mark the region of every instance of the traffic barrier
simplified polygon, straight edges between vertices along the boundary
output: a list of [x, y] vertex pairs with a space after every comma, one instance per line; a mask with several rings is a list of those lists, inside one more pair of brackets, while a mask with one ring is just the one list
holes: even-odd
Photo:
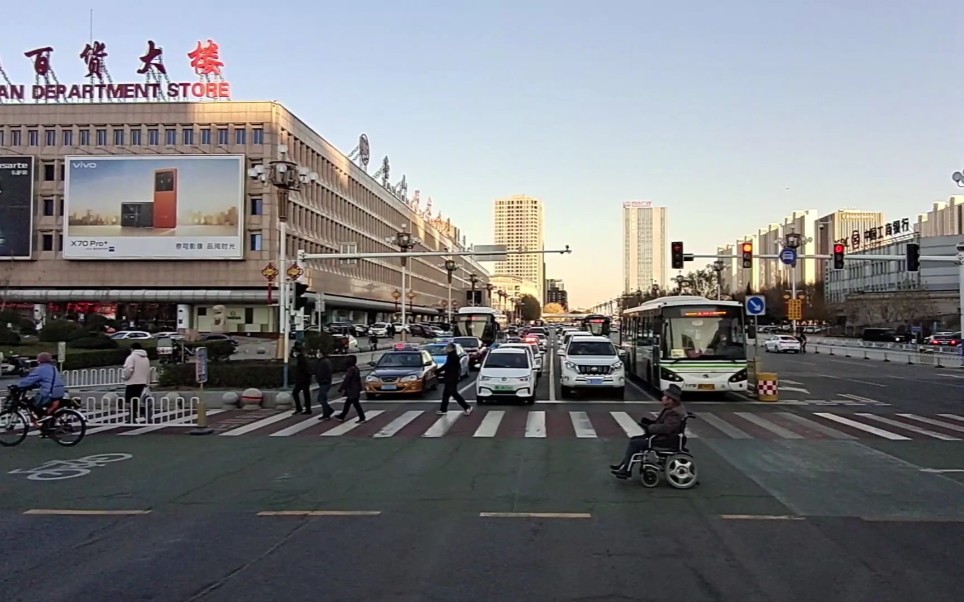
[[779, 401], [779, 392], [778, 375], [775, 373], [762, 372], [757, 375], [757, 397], [759, 401], [771, 402], [775, 402]]
[[197, 421], [199, 398], [171, 397], [166, 396], [160, 397], [149, 396], [144, 398], [133, 398], [128, 401], [122, 397], [114, 395], [105, 395], [100, 397], [91, 396], [84, 399], [78, 397], [72, 398], [80, 404], [80, 409], [90, 425], [161, 425], [194, 427]]
[[747, 360], [747, 393], [751, 396], [756, 396], [759, 370], [761, 366], [760, 358], [755, 357]]
[[[111, 367], [109, 368], [102, 368], [69, 370], [62, 373], [68, 390], [108, 386], [113, 387], [124, 386], [123, 367]], [[151, 367], [151, 384], [158, 384], [158, 373], [156, 367]]]

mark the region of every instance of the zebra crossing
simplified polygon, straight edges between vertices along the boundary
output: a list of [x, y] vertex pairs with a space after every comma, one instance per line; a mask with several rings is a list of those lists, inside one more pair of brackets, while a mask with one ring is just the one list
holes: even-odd
[[[435, 410], [395, 408], [367, 410], [365, 423], [357, 423], [354, 417], [342, 423], [336, 420], [319, 421], [317, 415], [307, 416], [269, 410], [254, 412], [228, 411], [211, 417], [210, 425], [221, 437], [324, 438], [360, 438], [383, 439], [397, 438], [546, 439], [617, 439], [644, 434], [637, 414], [624, 411], [587, 410], [567, 411], [560, 408], [541, 410], [476, 408], [468, 417], [456, 410], [438, 416]], [[688, 422], [687, 434], [690, 439], [712, 439], [855, 440], [878, 439], [894, 441], [927, 440], [964, 441], [964, 415], [944, 413], [932, 415], [858, 412], [842, 413], [797, 408], [793, 410], [751, 411], [694, 411], [695, 418]], [[149, 434], [184, 433], [184, 429], [159, 427], [141, 428], [119, 425], [102, 431], [131, 436]]]

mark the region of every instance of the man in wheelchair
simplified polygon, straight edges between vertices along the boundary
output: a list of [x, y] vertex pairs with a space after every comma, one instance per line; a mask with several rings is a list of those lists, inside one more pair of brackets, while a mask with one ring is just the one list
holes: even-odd
[[611, 465], [612, 472], [617, 478], [626, 479], [631, 476], [630, 464], [634, 455], [648, 450], [651, 446], [655, 448], [664, 447], [671, 447], [677, 445], [678, 438], [684, 427], [684, 421], [687, 414], [681, 402], [682, 390], [676, 384], [671, 384], [663, 394], [661, 401], [663, 409], [655, 420], [644, 416], [640, 421], [640, 425], [646, 430], [644, 435], [631, 437], [622, 461], [618, 464]]

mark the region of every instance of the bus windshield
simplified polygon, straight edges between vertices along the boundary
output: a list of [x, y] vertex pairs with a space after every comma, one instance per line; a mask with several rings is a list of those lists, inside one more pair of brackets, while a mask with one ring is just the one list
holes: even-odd
[[456, 319], [457, 336], [464, 336], [473, 337], [484, 340], [492, 336], [492, 328], [488, 326], [493, 322], [491, 316], [485, 315], [459, 315]]
[[742, 315], [738, 307], [679, 307], [667, 309], [665, 315], [665, 333], [663, 347], [664, 359], [712, 359], [741, 360], [746, 358], [745, 341], [743, 333]]

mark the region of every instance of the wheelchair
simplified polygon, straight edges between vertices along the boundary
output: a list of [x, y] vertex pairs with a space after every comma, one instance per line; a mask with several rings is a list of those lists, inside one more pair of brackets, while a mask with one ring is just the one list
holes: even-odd
[[667, 446], [652, 446], [655, 435], [649, 436], [650, 449], [632, 456], [628, 469], [631, 474], [634, 467], [639, 463], [639, 477], [643, 486], [649, 488], [657, 487], [663, 478], [673, 487], [677, 489], [689, 489], [698, 484], [698, 474], [694, 459], [687, 447], [686, 426], [689, 419], [696, 418], [692, 413], [687, 413], [682, 422], [682, 430], [674, 444]]

